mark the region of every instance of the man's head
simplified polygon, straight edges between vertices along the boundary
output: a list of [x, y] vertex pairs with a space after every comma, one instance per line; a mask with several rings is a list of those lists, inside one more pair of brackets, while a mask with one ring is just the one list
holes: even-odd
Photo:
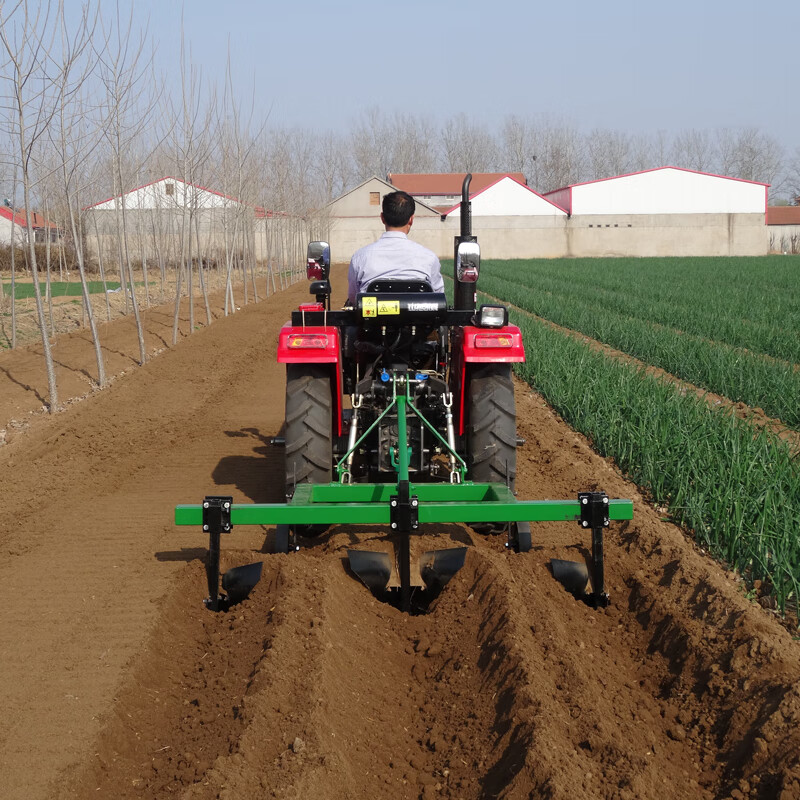
[[415, 201], [408, 193], [401, 191], [395, 191], [384, 195], [382, 203], [382, 211], [381, 218], [387, 228], [400, 229], [410, 226], [410, 224], [415, 212]]

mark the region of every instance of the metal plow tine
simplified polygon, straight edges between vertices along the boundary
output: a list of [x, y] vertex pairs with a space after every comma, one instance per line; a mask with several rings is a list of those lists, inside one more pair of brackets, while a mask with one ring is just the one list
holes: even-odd
[[562, 584], [568, 592], [577, 597], [581, 597], [585, 592], [589, 578], [589, 574], [585, 563], [556, 559], [551, 559], [551, 566], [554, 578]]
[[382, 552], [352, 550], [348, 549], [347, 553], [351, 569], [356, 575], [373, 594], [379, 594], [386, 590], [391, 575], [392, 559], [388, 553]]
[[227, 593], [228, 605], [232, 605], [245, 599], [261, 578], [263, 565], [262, 561], [250, 564], [233, 568], [227, 571], [222, 577], [222, 588]]
[[437, 594], [464, 565], [467, 548], [461, 547], [424, 552], [419, 561], [420, 574], [427, 589]]

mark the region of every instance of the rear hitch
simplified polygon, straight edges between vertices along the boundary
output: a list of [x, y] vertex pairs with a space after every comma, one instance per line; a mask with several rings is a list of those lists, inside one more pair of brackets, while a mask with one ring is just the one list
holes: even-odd
[[603, 529], [609, 526], [609, 497], [603, 492], [586, 492], [577, 494], [580, 507], [579, 525], [584, 529], [592, 529], [592, 561], [591, 591], [587, 592], [586, 587], [589, 580], [589, 572], [585, 563], [556, 559], [551, 560], [552, 575], [572, 594], [594, 608], [609, 606], [609, 597], [605, 590], [604, 579]]
[[209, 546], [206, 564], [206, 572], [209, 595], [204, 601], [205, 606], [213, 611], [224, 611], [247, 597], [252, 589], [260, 580], [263, 564], [260, 562], [233, 568], [222, 575], [222, 587], [227, 594], [219, 591], [220, 583], [220, 533], [229, 533], [233, 528], [231, 521], [231, 510], [234, 499], [230, 496], [207, 496], [202, 503], [202, 520], [203, 530], [209, 534]]

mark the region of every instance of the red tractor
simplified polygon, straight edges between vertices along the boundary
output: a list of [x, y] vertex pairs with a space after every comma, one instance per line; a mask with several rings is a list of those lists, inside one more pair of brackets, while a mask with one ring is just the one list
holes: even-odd
[[[520, 329], [508, 322], [508, 309], [502, 305], [476, 305], [476, 287], [480, 269], [480, 249], [471, 229], [468, 174], [462, 188], [461, 231], [454, 245], [454, 304], [426, 283], [402, 280], [377, 280], [347, 308], [330, 310], [330, 250], [326, 242], [312, 242], [308, 248], [307, 271], [315, 301], [300, 305], [280, 332], [277, 360], [287, 366], [285, 448], [287, 504], [235, 507], [230, 498], [207, 497], [203, 507], [180, 506], [175, 518], [183, 525], [201, 521], [211, 537], [208, 606], [221, 609], [245, 595], [260, 576], [260, 564], [232, 569], [222, 579], [227, 594], [219, 594], [219, 533], [227, 532], [235, 522], [277, 524], [276, 549], [285, 552], [299, 548], [300, 541], [338, 523], [387, 525], [396, 542], [397, 579], [391, 587], [392, 559], [388, 553], [349, 549], [350, 567], [372, 591], [409, 610], [416, 592], [411, 579], [409, 538], [425, 523], [465, 522], [480, 532], [505, 531], [507, 548], [523, 553], [531, 548], [530, 520], [576, 520], [593, 531], [592, 592], [585, 592], [589, 571], [583, 563], [553, 561], [553, 573], [569, 590], [598, 606], [608, 602], [603, 585], [602, 531], [610, 519], [628, 519], [633, 515], [630, 500], [609, 500], [604, 493], [583, 493], [574, 501], [517, 501], [515, 494], [517, 436], [512, 364], [525, 359]], [[466, 547], [425, 552], [420, 561], [420, 599], [430, 600], [463, 565]]]

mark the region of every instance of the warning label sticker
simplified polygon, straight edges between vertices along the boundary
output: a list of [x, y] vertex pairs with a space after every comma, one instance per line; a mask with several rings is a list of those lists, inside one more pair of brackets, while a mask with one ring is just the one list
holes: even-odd
[[377, 298], [373, 297], [364, 297], [362, 300], [362, 317], [375, 317], [377, 314]]
[[397, 300], [379, 300], [377, 311], [378, 315], [399, 315], [400, 311], [400, 302]]

